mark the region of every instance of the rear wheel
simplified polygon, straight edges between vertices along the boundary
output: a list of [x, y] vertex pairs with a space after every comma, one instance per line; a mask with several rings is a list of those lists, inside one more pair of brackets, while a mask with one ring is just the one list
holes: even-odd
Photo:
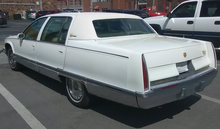
[[75, 80], [70, 78], [66, 78], [66, 87], [68, 98], [71, 102], [72, 103], [76, 106], [82, 108], [87, 108], [89, 107], [91, 102], [91, 98], [89, 94], [86, 89], [86, 88], [82, 82], [78, 81]]
[[14, 53], [13, 52], [11, 48], [9, 48], [8, 51], [7, 55], [8, 57], [8, 62], [11, 69], [17, 71], [21, 69], [21, 65], [18, 63], [17, 62], [15, 59]]

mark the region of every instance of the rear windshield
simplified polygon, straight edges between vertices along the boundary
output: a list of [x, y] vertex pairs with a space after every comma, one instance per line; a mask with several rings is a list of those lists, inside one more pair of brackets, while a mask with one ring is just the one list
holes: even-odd
[[103, 20], [94, 20], [93, 23], [96, 33], [98, 37], [110, 37], [119, 36], [136, 35], [145, 34], [154, 33], [154, 32], [143, 20], [139, 19], [105, 19]]

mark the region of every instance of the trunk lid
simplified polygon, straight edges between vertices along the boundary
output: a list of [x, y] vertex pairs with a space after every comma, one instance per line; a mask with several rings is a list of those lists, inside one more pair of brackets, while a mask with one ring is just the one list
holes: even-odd
[[208, 69], [209, 65], [210, 65], [210, 61], [206, 53], [207, 52], [206, 43], [202, 41], [190, 39], [173, 37], [169, 37], [154, 35], [150, 35], [144, 37], [125, 39], [122, 41], [113, 41], [109, 40], [107, 44], [115, 46], [129, 50], [135, 52], [139, 52], [144, 55], [144, 60], [145, 58], [148, 74], [149, 80], [151, 83], [151, 85], [155, 85], [174, 80], [186, 78], [193, 75]]

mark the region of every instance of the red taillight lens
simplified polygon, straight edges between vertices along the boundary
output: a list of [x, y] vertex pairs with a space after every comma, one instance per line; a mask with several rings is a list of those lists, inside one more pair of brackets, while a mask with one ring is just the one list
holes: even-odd
[[147, 89], [148, 87], [148, 78], [147, 71], [144, 58], [142, 55], [142, 67], [143, 77], [144, 89]]

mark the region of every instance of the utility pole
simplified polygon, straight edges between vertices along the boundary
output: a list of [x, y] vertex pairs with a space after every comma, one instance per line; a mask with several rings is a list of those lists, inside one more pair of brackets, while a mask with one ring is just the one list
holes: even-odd
[[135, 9], [138, 9], [138, 4], [139, 0], [135, 0]]
[[43, 11], [42, 0], [40, 0], [40, 10]]
[[118, 0], [118, 9], [120, 9], [120, 0]]
[[93, 12], [93, 0], [90, 0], [90, 11]]

